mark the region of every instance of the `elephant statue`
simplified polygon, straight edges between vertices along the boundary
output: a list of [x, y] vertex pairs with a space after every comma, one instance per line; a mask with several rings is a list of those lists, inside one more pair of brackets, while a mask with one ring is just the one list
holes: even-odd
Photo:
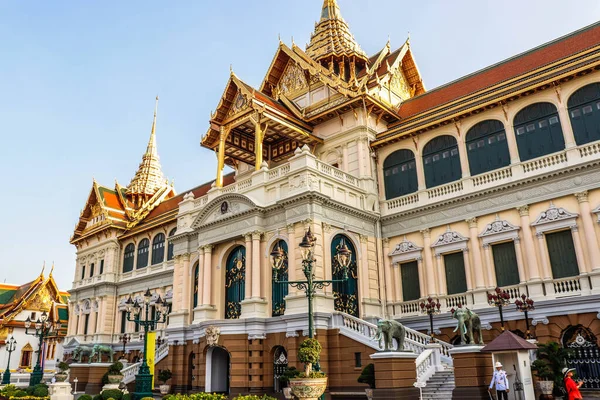
[[88, 357], [88, 363], [91, 363], [93, 351], [93, 348], [89, 346], [81, 345], [80, 344], [73, 352], [73, 359], [77, 360], [77, 362], [81, 364], [83, 356], [87, 355]]
[[398, 343], [398, 347], [396, 351], [404, 351], [404, 342], [406, 331], [402, 324], [394, 320], [385, 320], [383, 319], [378, 321], [377, 326], [377, 330], [372, 340], [378, 340], [380, 348], [381, 346], [381, 340], [383, 337], [384, 343], [384, 351], [392, 351], [393, 347], [393, 339], [396, 339]]
[[457, 326], [454, 331], [455, 332], [460, 329], [461, 337], [461, 345], [465, 345], [468, 338], [468, 344], [475, 344], [474, 336], [474, 332], [477, 332], [479, 346], [484, 344], [481, 327], [481, 322], [479, 316], [474, 312], [466, 308], [459, 308], [453, 312], [452, 317], [457, 319]]
[[102, 354], [108, 354], [111, 363], [113, 362], [113, 358], [114, 352], [111, 346], [107, 346], [97, 344], [93, 346], [92, 353], [89, 358], [90, 362], [96, 355], [97, 357], [97, 362], [101, 362], [102, 360]]

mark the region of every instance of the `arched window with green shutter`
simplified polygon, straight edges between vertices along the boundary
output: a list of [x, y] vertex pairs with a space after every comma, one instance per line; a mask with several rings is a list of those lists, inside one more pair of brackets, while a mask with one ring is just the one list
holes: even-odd
[[198, 298], [199, 278], [199, 262], [196, 262], [193, 269], [194, 276], [193, 295], [193, 307], [196, 308], [199, 304], [200, 299]]
[[384, 183], [386, 199], [390, 199], [416, 192], [418, 188], [416, 166], [415, 157], [412, 151], [406, 149], [402, 149], [394, 152], [386, 158], [383, 165]]
[[169, 233], [169, 238], [167, 250], [167, 259], [168, 261], [173, 259], [174, 257], [174, 244], [171, 238], [176, 234], [176, 228], [173, 228]]
[[460, 163], [460, 158], [456, 139], [449, 135], [444, 135], [433, 138], [423, 147], [423, 162], [426, 185], [429, 188], [441, 185], [461, 179], [462, 175]]
[[577, 146], [595, 141], [600, 140], [600, 83], [592, 83], [581, 88], [574, 92], [570, 97], [568, 101], [568, 109], [574, 135]]
[[[289, 288], [288, 284], [279, 284], [275, 282], [275, 276], [272, 277], [272, 317], [284, 315], [286, 306], [285, 298], [288, 294]], [[288, 248], [287, 243], [283, 240], [279, 240], [273, 245], [273, 249], [279, 247], [282, 251], [284, 255], [282, 265], [277, 274], [277, 279], [280, 281], [288, 281]]]
[[241, 314], [241, 301], [243, 301], [245, 297], [245, 265], [246, 259], [244, 246], [237, 246], [229, 255], [227, 259], [226, 267], [225, 284], [226, 288], [225, 293], [225, 319], [238, 319]]
[[150, 243], [148, 239], [145, 239], [141, 240], [138, 246], [137, 254], [136, 269], [139, 269], [147, 267], [148, 263], [148, 255], [149, 251]]
[[343, 269], [338, 263], [336, 255], [341, 246], [345, 244], [351, 252], [351, 261], [348, 270], [348, 279], [344, 282], [334, 282], [332, 285], [334, 297], [334, 302], [335, 310], [343, 312], [358, 317], [359, 313], [358, 281], [357, 264], [357, 254], [352, 242], [348, 237], [342, 234], [337, 234], [333, 239], [331, 243], [331, 255], [332, 277], [334, 280], [343, 278]]
[[565, 148], [564, 138], [557, 109], [552, 103], [537, 103], [527, 106], [517, 113], [513, 121], [517, 144], [521, 161], [525, 161], [560, 151]]
[[164, 258], [164, 248], [165, 236], [163, 233], [159, 233], [154, 237], [152, 247], [152, 266], [163, 262]]
[[472, 176], [487, 172], [510, 165], [510, 156], [504, 126], [499, 120], [486, 120], [478, 123], [471, 128], [465, 136], [470, 172]]
[[133, 270], [134, 262], [135, 250], [135, 246], [132, 242], [125, 247], [124, 253], [123, 268], [123, 273], [129, 272]]

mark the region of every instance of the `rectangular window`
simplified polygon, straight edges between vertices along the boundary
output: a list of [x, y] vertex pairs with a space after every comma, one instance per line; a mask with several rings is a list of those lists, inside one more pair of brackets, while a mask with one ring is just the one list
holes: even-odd
[[431, 162], [431, 157], [425, 157], [424, 162], [426, 164], [430, 164]]
[[444, 151], [446, 152], [442, 152], [444, 153], [442, 154], [444, 159], [448, 158], [450, 156], [450, 152], [448, 151]]
[[549, 119], [550, 126], [551, 125], [553, 125], [558, 123], [559, 121], [557, 116], [554, 116]]
[[575, 109], [571, 111], [571, 116], [572, 118], [576, 118], [580, 116], [581, 114], [580, 110], [579, 109]]
[[515, 285], [520, 282], [514, 243], [511, 241], [492, 245], [492, 251], [496, 276], [497, 286], [501, 287]]
[[151, 306], [150, 311], [151, 311], [150, 315], [151, 313], [151, 320], [155, 320], [156, 316], [156, 308], [155, 306]]
[[437, 154], [433, 156], [433, 162], [436, 162], [440, 160], [440, 156], [441, 155]]
[[483, 140], [479, 140], [477, 143], [477, 147], [479, 148], [484, 147], [485, 143], [485, 141]]
[[390, 175], [391, 173], [391, 171], [389, 170], [385, 170], [384, 172], [384, 176], [386, 176], [386, 177]]
[[94, 273], [94, 267], [95, 267], [94, 263], [91, 263], [90, 268], [90, 277], [93, 277]]
[[361, 353], [360, 352], [356, 352], [354, 353], [355, 359], [355, 368], [359, 368], [362, 367]]
[[127, 320], [126, 315], [126, 311], [121, 311], [121, 320], [120, 333], [122, 334], [126, 332], [126, 326]]
[[90, 314], [85, 314], [84, 321], [84, 335], [87, 335], [88, 331], [89, 320]]
[[467, 292], [466, 278], [464, 264], [464, 259], [462, 251], [457, 253], [447, 254], [443, 256], [444, 258], [445, 271], [447, 290], [447, 295], [463, 293]]
[[104, 260], [102, 260], [104, 259], [100, 260], [100, 269], [99, 273], [102, 274], [103, 274], [104, 266]]
[[457, 156], [458, 154], [458, 149], [452, 149], [451, 152], [451, 156]]
[[401, 171], [403, 172], [407, 170], [407, 165], [405, 164], [401, 166]]
[[517, 135], [521, 135], [525, 133], [525, 129], [524, 127], [521, 127], [517, 128], [517, 132], [516, 130]]
[[558, 231], [560, 232], [549, 233], [545, 235], [553, 276], [556, 279], [575, 276], [579, 275], [579, 271], [571, 230]]
[[600, 110], [600, 103], [599, 101], [596, 105], [598, 110]]
[[135, 333], [139, 332], [139, 325], [135, 323], [134, 324], [134, 332], [137, 332]]
[[488, 138], [488, 144], [492, 144], [496, 142], [496, 137], [494, 136], [492, 136]]
[[82, 267], [81, 279], [84, 279], [85, 277], [85, 270], [86, 268], [84, 264]]
[[418, 264], [416, 260], [411, 262], [403, 263], [400, 266], [401, 279], [402, 283], [403, 297], [403, 301], [409, 301], [416, 300], [420, 298], [420, 290], [418, 270]]
[[538, 126], [539, 124], [539, 128], [544, 128], [548, 126], [548, 122], [545, 120], [541, 120], [543, 121], [539, 121]]
[[528, 124], [526, 127], [526, 131], [529, 132], [534, 131], [535, 129], [535, 124]]
[[499, 135], [498, 133], [497, 139], [498, 141], [502, 141], [506, 140], [506, 136], [505, 133], [500, 133]]
[[476, 149], [476, 143], [469, 143], [468, 146], [468, 150], [471, 151]]
[[592, 106], [590, 105], [583, 107], [582, 111], [584, 115], [587, 114], [591, 113], [592, 111]]

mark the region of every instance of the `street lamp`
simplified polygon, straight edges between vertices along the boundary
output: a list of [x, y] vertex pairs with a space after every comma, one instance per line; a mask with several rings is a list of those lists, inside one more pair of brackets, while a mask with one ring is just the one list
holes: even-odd
[[440, 311], [441, 305], [439, 300], [434, 300], [430, 297], [427, 298], [427, 303], [423, 302], [420, 303], [421, 311], [424, 315], [425, 314], [429, 315], [430, 325], [430, 333], [432, 340], [434, 336], [433, 319], [433, 315], [440, 314], [441, 310]]
[[342, 279], [322, 280], [315, 280], [314, 265], [314, 248], [316, 240], [309, 228], [299, 245], [302, 257], [303, 273], [307, 280], [301, 281], [278, 281], [278, 274], [283, 264], [285, 254], [278, 244], [270, 254], [273, 271], [273, 276], [275, 284], [282, 284], [289, 285], [300, 290], [304, 291], [308, 300], [308, 312], [309, 338], [314, 338], [313, 325], [313, 311], [312, 302], [316, 291], [337, 282], [345, 282], [348, 278], [348, 268], [351, 262], [352, 253], [347, 246], [343, 238], [335, 256], [342, 269], [343, 273]]
[[167, 340], [165, 339], [160, 336], [159, 335], [156, 339], [156, 348], [158, 348]]
[[8, 353], [8, 360], [6, 369], [4, 372], [2, 381], [2, 385], [5, 385], [10, 384], [10, 375], [11, 377], [10, 368], [10, 363], [11, 353], [16, 350], [16, 343], [17, 343], [13, 336], [11, 336], [11, 338], [6, 341], [6, 350]]
[[[144, 343], [142, 359], [142, 364], [136, 377], [135, 391], [133, 394], [133, 400], [139, 400], [145, 397], [152, 397], [152, 376], [146, 359], [147, 349], [147, 337], [148, 331], [155, 329], [157, 323], [162, 322], [166, 322], [166, 316], [167, 310], [166, 305], [159, 296], [155, 302], [156, 312], [153, 318], [150, 315], [150, 303], [153, 296], [148, 288], [144, 295], [143, 303], [141, 305], [137, 300], [133, 301], [130, 295], [126, 302], [127, 312], [127, 320], [133, 322], [137, 325], [143, 327], [144, 331]], [[144, 317], [142, 320], [142, 311]], [[133, 312], [133, 318], [130, 317]]]
[[506, 291], [496, 286], [494, 293], [487, 293], [488, 299], [488, 305], [498, 307], [500, 315], [501, 325], [501, 330], [504, 331], [503, 307], [510, 304], [510, 294]]
[[523, 312], [525, 317], [527, 330], [526, 331], [526, 339], [531, 339], [532, 337], [530, 333], [530, 327], [528, 317], [528, 312], [535, 309], [534, 304], [534, 300], [530, 299], [524, 294], [522, 294], [520, 299], [515, 300], [515, 305], [518, 311]]
[[30, 376], [30, 387], [40, 383], [43, 376], [43, 372], [41, 367], [42, 347], [45, 340], [53, 333], [59, 330], [61, 326], [60, 322], [53, 323], [48, 320], [48, 315], [45, 310], [37, 321], [34, 323], [35, 331], [29, 332], [32, 322], [29, 316], [24, 323], [26, 329], [25, 333], [39, 338], [38, 356], [37, 359], [36, 364]]
[[122, 354], [123, 352], [123, 357], [125, 357], [126, 345], [127, 343], [131, 341], [131, 336], [125, 333], [119, 337], [119, 340], [123, 343], [123, 347]]

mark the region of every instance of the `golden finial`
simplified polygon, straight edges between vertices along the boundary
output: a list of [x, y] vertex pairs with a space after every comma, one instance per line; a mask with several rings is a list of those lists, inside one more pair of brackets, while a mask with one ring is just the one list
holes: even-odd
[[407, 44], [410, 44], [410, 31], [408, 31], [407, 40], [406, 39]]
[[233, 69], [233, 65], [231, 63], [230, 66], [230, 74], [233, 75], [234, 75]]
[[50, 269], [49, 277], [52, 277], [53, 272], [54, 268], [54, 260], [52, 263], [51, 271]]
[[43, 263], [42, 271], [41, 269], [40, 277], [41, 277], [45, 276], [42, 274], [44, 274], [45, 266], [45, 260]]
[[291, 39], [292, 43], [292, 47], [296, 46], [295, 45], [294, 38], [292, 35]]
[[283, 44], [282, 42], [280, 33], [278, 33], [278, 40], [280, 45]]

